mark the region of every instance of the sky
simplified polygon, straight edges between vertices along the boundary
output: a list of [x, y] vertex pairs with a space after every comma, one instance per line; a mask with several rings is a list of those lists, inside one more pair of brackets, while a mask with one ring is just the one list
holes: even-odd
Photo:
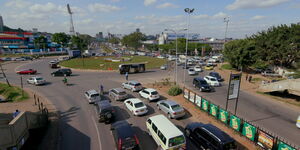
[[203, 38], [208, 37], [221, 38], [225, 37], [226, 24], [223, 19], [228, 16], [228, 28], [227, 37], [238, 38], [242, 38], [281, 24], [288, 24], [300, 22], [300, 0], [0, 0], [0, 14], [3, 18], [4, 24], [13, 28], [22, 28], [26, 30], [32, 30], [32, 28], [38, 28], [38, 30], [52, 33], [59, 32], [64, 32], [68, 33], [70, 28], [70, 18], [67, 11], [66, 5], [70, 4], [73, 15], [74, 26], [76, 32], [87, 34], [94, 36], [98, 32], [118, 34], [128, 34], [135, 31], [136, 28], [140, 28], [141, 32], [151, 36], [162, 32], [166, 29], [172, 29], [178, 31], [187, 28], [188, 14], [183, 10], [186, 8], [195, 8], [194, 12], [190, 16], [189, 32], [194, 33], [198, 33]]

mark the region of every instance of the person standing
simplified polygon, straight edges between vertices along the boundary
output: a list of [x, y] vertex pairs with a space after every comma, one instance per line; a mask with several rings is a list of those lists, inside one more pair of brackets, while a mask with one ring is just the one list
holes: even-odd
[[100, 94], [103, 95], [104, 93], [104, 88], [102, 84], [100, 84]]
[[128, 72], [126, 72], [125, 75], [126, 81], [128, 81]]
[[252, 78], [251, 74], [249, 77], [249, 82], [251, 82]]
[[246, 81], [248, 81], [248, 74], [246, 74]]
[[18, 108], [13, 114], [13, 118], [16, 118], [20, 112], [19, 112]]

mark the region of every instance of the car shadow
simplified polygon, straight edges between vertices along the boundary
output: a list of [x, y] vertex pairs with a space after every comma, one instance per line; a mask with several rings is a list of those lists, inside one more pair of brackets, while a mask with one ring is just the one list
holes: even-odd
[[114, 108], [116, 112], [116, 114], [114, 122], [124, 120], [126, 120], [130, 118], [130, 115], [127, 110], [124, 109], [120, 107], [114, 106]]
[[139, 127], [135, 126], [132, 126], [133, 131], [135, 132], [137, 136], [140, 143], [139, 146], [140, 146], [140, 150], [155, 150], [157, 149], [157, 145], [153, 139], [147, 132], [143, 130]]
[[155, 109], [150, 106], [151, 105], [145, 104], [146, 105], [148, 110], [147, 114], [146, 114], [143, 116], [149, 115], [149, 116], [155, 113]]
[[184, 108], [185, 111], [185, 115], [182, 117], [177, 119], [180, 120], [184, 120], [189, 118], [193, 116], [192, 115], [188, 110]]
[[45, 86], [53, 84], [50, 82], [45, 82], [44, 85]]
[[72, 77], [79, 76], [79, 74], [72, 74], [68, 77]]
[[67, 86], [73, 86], [77, 84], [71, 83], [67, 83]]

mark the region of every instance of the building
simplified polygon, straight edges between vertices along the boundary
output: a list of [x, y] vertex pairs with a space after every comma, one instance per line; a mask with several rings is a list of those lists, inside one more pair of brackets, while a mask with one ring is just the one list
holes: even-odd
[[4, 24], [1, 14], [0, 16], [0, 32], [1, 34], [4, 30]]
[[200, 40], [199, 43], [206, 44], [208, 44], [212, 49], [213, 53], [217, 53], [222, 50], [223, 50], [224, 42], [223, 38], [222, 40], [220, 40], [212, 38], [205, 38], [207, 39]]
[[[176, 35], [177, 37], [178, 38], [186, 38], [186, 34], [184, 33], [177, 33], [177, 35], [174, 33], [166, 33], [162, 32], [159, 36], [158, 40], [159, 45], [168, 43], [173, 42], [176, 40]], [[189, 42], [196, 42], [200, 40], [200, 34], [194, 33], [189, 33], [189, 37], [188, 38]]]
[[138, 28], [137, 27], [136, 32], [140, 32], [140, 29]]
[[32, 31], [33, 35], [34, 34], [38, 33], [38, 29], [37, 28], [33, 28]]
[[103, 34], [103, 32], [100, 32], [96, 34], [96, 39], [99, 40], [103, 40], [104, 39]]

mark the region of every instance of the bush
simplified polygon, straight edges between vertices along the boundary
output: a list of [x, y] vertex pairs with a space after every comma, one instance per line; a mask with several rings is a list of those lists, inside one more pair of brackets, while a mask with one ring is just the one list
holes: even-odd
[[223, 64], [221, 67], [221, 69], [228, 70], [234, 70], [234, 68], [229, 64]]
[[174, 86], [172, 87], [168, 90], [168, 94], [171, 96], [176, 96], [182, 93], [182, 89], [178, 86]]

